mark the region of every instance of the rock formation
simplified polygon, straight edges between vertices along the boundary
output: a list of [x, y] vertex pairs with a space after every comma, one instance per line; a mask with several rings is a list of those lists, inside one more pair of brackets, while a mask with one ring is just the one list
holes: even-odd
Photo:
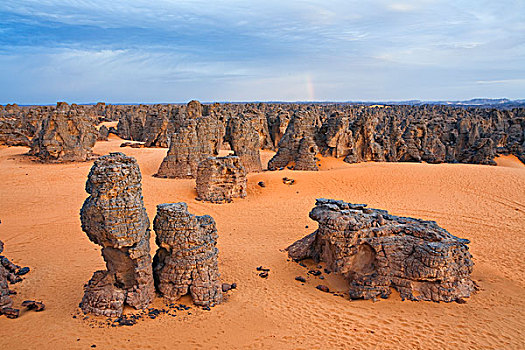
[[246, 190], [247, 182], [245, 169], [241, 163], [239, 157], [235, 156], [229, 156], [225, 157], [211, 157], [206, 159], [199, 163], [196, 180], [196, 187], [198, 199], [215, 203], [231, 202], [233, 198], [242, 198], [246, 197]]
[[55, 112], [41, 122], [40, 128], [33, 139], [30, 154], [37, 156], [41, 161], [51, 162], [86, 161], [91, 155], [92, 149], [98, 137], [98, 131], [95, 126], [93, 119], [86, 115], [81, 109], [77, 110], [74, 106], [70, 106], [65, 103], [58, 103]]
[[349, 294], [352, 299], [362, 298], [371, 299], [378, 297], [387, 298], [391, 292], [391, 287], [397, 290], [403, 299], [452, 302], [469, 296], [477, 289], [470, 277], [473, 266], [472, 257], [468, 250], [468, 240], [455, 237], [434, 222], [390, 215], [387, 211], [376, 209], [369, 209], [363, 204], [354, 204], [328, 199], [318, 199], [309, 216], [320, 224], [318, 230], [293, 244], [287, 248], [289, 256], [295, 260], [309, 258], [326, 263], [328, 269], [343, 275], [349, 281]]
[[224, 133], [224, 127], [220, 121], [213, 117], [208, 116], [193, 119], [189, 119], [184, 126], [180, 127], [177, 132], [172, 135], [170, 146], [166, 156], [160, 166], [156, 176], [170, 178], [195, 178], [198, 165], [201, 161], [207, 158], [218, 154]]
[[149, 221], [143, 202], [141, 184], [141, 174], [136, 160], [121, 153], [112, 153], [96, 160], [90, 171], [86, 185], [86, 190], [90, 195], [85, 201], [80, 213], [83, 230], [94, 243], [102, 246], [102, 255], [106, 263], [107, 271], [96, 271], [84, 289], [85, 293], [80, 306], [84, 312], [111, 317], [122, 315], [125, 303], [137, 309], [145, 309], [154, 298], [154, 290], [149, 241], [150, 236]]
[[97, 142], [98, 141], [108, 141], [109, 134], [109, 130], [106, 125], [101, 125], [98, 130]]
[[[10, 297], [10, 293], [8, 284], [10, 275], [12, 272], [8, 271], [7, 268], [0, 264], [0, 315], [5, 314], [12, 314], [14, 310], [16, 310], [16, 317], [18, 314], [18, 310], [14, 309], [12, 308], [13, 302]], [[0, 254], [3, 250], [3, 243], [4, 242], [0, 241]]]
[[[495, 164], [494, 159], [498, 154], [513, 155], [525, 162], [525, 108], [501, 106], [497, 109], [492, 107], [465, 108], [437, 105], [398, 105], [370, 106], [350, 104], [278, 104], [270, 103], [222, 104], [202, 105], [197, 101], [192, 101], [186, 106], [171, 104], [141, 105], [107, 105], [101, 102], [94, 106], [59, 103], [55, 106], [19, 106], [15, 104], [0, 107], [0, 144], [11, 146], [30, 146], [33, 139], [37, 139], [44, 121], [62, 114], [68, 115], [68, 120], [82, 118], [95, 125], [108, 121], [118, 121], [117, 128], [108, 130], [127, 140], [144, 142], [145, 147], [168, 147], [173, 134], [188, 124], [188, 120], [212, 119], [207, 129], [215, 143], [220, 144], [224, 136], [229, 143], [240, 135], [224, 131], [224, 125], [231, 125], [233, 119], [249, 119], [259, 137], [259, 149], [277, 149], [278, 153], [270, 164], [272, 170], [295, 164], [302, 137], [307, 139], [304, 143], [315, 144], [324, 156], [340, 157], [351, 163], [368, 161], [407, 162]], [[251, 130], [245, 140], [237, 140], [239, 149], [247, 149], [243, 144], [249, 144], [250, 153], [246, 156], [237, 151], [240, 157], [255, 157], [253, 148], [255, 131]], [[51, 152], [62, 143], [60, 136], [47, 135]], [[208, 137], [198, 135], [199, 143]], [[306, 164], [314, 164], [311, 156]], [[77, 132], [74, 127], [67, 134]]]
[[192, 296], [194, 303], [201, 306], [212, 306], [222, 301], [222, 288], [217, 260], [218, 250], [216, 246], [217, 233], [215, 222], [211, 216], [196, 216], [188, 212], [186, 203], [170, 203], [157, 205], [157, 214], [154, 220], [154, 228], [156, 235], [156, 242], [159, 247], [154, 258], [154, 269], [155, 284], [159, 293], [170, 300], [176, 300], [188, 293]]
[[268, 170], [275, 170], [293, 164], [294, 170], [318, 170], [315, 160], [315, 156], [317, 152], [317, 147], [314, 140], [316, 129], [316, 121], [315, 117], [312, 113], [304, 112], [297, 112], [289, 123], [285, 134], [279, 142], [279, 148], [277, 152], [268, 164]]
[[228, 140], [235, 155], [239, 157], [242, 165], [243, 165], [247, 172], [258, 172], [262, 171], [262, 166], [260, 156], [260, 136], [257, 130], [259, 121], [260, 120], [253, 117], [240, 115], [229, 120], [228, 129], [227, 133], [229, 140]]

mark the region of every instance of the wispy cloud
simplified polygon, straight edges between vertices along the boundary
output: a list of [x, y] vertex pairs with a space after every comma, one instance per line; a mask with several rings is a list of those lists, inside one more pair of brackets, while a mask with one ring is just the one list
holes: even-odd
[[5, 0], [0, 3], [0, 72], [6, 83], [0, 85], [0, 103], [14, 102], [25, 103], [48, 102], [66, 98], [80, 102], [97, 100], [138, 102], [143, 101], [182, 101], [193, 98], [212, 100], [316, 99], [325, 100], [402, 99], [418, 98], [435, 99], [492, 96], [522, 97], [525, 90], [525, 26], [522, 18], [525, 8], [523, 1], [481, 1], [409, 0], [394, 2], [384, 0], [358, 1], [273, 0], [248, 2], [239, 0], [214, 2], [198, 0], [158, 0], [153, 2], [144, 0]]

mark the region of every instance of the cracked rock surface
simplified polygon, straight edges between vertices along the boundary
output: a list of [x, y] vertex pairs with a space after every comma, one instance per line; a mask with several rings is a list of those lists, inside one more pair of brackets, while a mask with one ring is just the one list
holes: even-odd
[[95, 272], [92, 278], [84, 288], [85, 293], [80, 306], [84, 312], [111, 317], [121, 316], [125, 303], [137, 309], [145, 309], [154, 298], [154, 289], [149, 241], [150, 236], [149, 221], [143, 201], [141, 183], [141, 174], [136, 160], [121, 153], [112, 153], [96, 160], [88, 176], [86, 190], [90, 195], [85, 201], [80, 213], [83, 231], [87, 234], [90, 240], [102, 247], [102, 255], [106, 263], [107, 270]]
[[154, 220], [154, 228], [156, 235], [156, 242], [159, 247], [154, 258], [154, 274], [156, 288], [161, 295], [171, 300], [177, 300], [182, 296], [189, 293], [197, 306], [212, 306], [221, 302], [223, 297], [217, 258], [219, 250], [216, 248], [217, 232], [214, 219], [210, 215], [196, 216], [188, 212], [186, 203], [180, 203], [165, 203], [157, 206], [157, 214]]
[[318, 199], [315, 206], [310, 213], [310, 218], [318, 222], [319, 228], [313, 233], [296, 242], [287, 248], [289, 256], [295, 260], [309, 258], [326, 263], [329, 269], [344, 276], [349, 284], [349, 293], [351, 298], [372, 299], [378, 297], [387, 298], [391, 293], [391, 288], [397, 289], [402, 299], [452, 302], [459, 301], [475, 292], [476, 286], [470, 276], [474, 264], [467, 245], [470, 241], [455, 237], [432, 221], [390, 215], [384, 210], [366, 208], [366, 204], [355, 204], [329, 199]]

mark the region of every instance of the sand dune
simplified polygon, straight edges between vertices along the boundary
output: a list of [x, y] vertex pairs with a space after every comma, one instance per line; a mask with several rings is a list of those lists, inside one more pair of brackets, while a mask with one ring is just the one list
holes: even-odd
[[[98, 142], [94, 152], [101, 154], [119, 150], [138, 159], [143, 175], [143, 193], [150, 220], [154, 217], [156, 203], [186, 201], [194, 214], [210, 214], [215, 218], [219, 232], [219, 261], [223, 282], [237, 282], [238, 288], [230, 293], [225, 302], [209, 311], [193, 308], [174, 317], [163, 315], [155, 319], [144, 319], [132, 327], [111, 327], [103, 325], [105, 319], [91, 316], [85, 321], [77, 308], [83, 293], [82, 288], [95, 270], [104, 267], [99, 247], [90, 242], [80, 227], [79, 210], [85, 198], [84, 184], [92, 163], [42, 164], [33, 162], [23, 155], [28, 150], [22, 147], [0, 148], [0, 238], [6, 245], [5, 254], [15, 262], [32, 269], [23, 282], [12, 287], [19, 293], [13, 297], [17, 306], [25, 299], [42, 299], [48, 308], [42, 313], [26, 312], [16, 321], [0, 317], [0, 349], [87, 349], [94, 343], [98, 349], [257, 348], [292, 349], [344, 348], [418, 348], [525, 349], [525, 304], [523, 297], [525, 286], [525, 166], [511, 157], [498, 158], [498, 166], [446, 164], [378, 163], [347, 164], [338, 159], [323, 158], [320, 172], [279, 171], [249, 174], [248, 197], [229, 204], [217, 205], [195, 201], [194, 181], [152, 178], [167, 150], [119, 148], [121, 140], [111, 135], [110, 142]], [[393, 214], [435, 220], [454, 235], [471, 240], [470, 247], [475, 263], [473, 278], [482, 289], [465, 304], [402, 301], [395, 295], [380, 301], [351, 301], [318, 291], [314, 287], [322, 282], [335, 290], [345, 291], [345, 282], [331, 275], [324, 281], [310, 276], [304, 285], [294, 280], [295, 275], [306, 276], [306, 269], [288, 260], [282, 249], [317, 228], [307, 214], [318, 197], [341, 199], [388, 210]], [[269, 279], [258, 278], [255, 268], [261, 264], [271, 269]], [[280, 179], [285, 176], [295, 178], [296, 185], [284, 185]], [[158, 297], [153, 306], [161, 309], [166, 304]], [[263, 152], [263, 159], [266, 163], [273, 153]], [[257, 187], [257, 181], [265, 181], [266, 188]]]

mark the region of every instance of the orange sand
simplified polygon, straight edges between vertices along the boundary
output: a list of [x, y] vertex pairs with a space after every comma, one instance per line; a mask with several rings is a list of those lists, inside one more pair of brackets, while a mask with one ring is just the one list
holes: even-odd
[[[186, 201], [194, 214], [210, 214], [215, 218], [219, 232], [219, 261], [223, 282], [237, 282], [238, 286], [224, 303], [208, 311], [191, 307], [191, 315], [179, 311], [177, 317], [162, 315], [156, 319], [144, 319], [132, 327], [99, 326], [105, 319], [79, 316], [78, 304], [82, 297], [83, 287], [95, 270], [104, 268], [99, 247], [90, 242], [80, 227], [79, 210], [85, 198], [84, 184], [92, 163], [38, 164], [21, 155], [28, 150], [22, 147], [0, 148], [0, 238], [6, 245], [5, 254], [15, 262], [32, 269], [23, 282], [12, 287], [19, 293], [13, 297], [17, 306], [25, 299], [42, 299], [48, 308], [42, 313], [24, 312], [15, 321], [0, 317], [0, 349], [88, 349], [93, 343], [100, 349], [248, 348], [297, 349], [341, 348], [420, 348], [525, 349], [525, 275], [523, 259], [525, 255], [525, 166], [512, 157], [499, 157], [497, 167], [473, 165], [390, 163], [367, 163], [351, 165], [335, 159], [322, 159], [322, 172], [276, 171], [249, 175], [248, 197], [230, 204], [216, 205], [195, 201], [194, 181], [152, 178], [167, 150], [119, 148], [120, 139], [110, 135], [110, 142], [98, 142], [94, 150], [100, 154], [118, 150], [137, 158], [143, 174], [143, 193], [150, 220], [154, 217], [156, 203]], [[465, 304], [400, 301], [398, 294], [382, 301], [351, 301], [318, 291], [314, 286], [323, 283], [335, 290], [345, 291], [345, 282], [331, 275], [324, 281], [310, 276], [305, 286], [293, 279], [297, 275], [306, 276], [306, 270], [295, 263], [287, 261], [283, 248], [317, 228], [307, 215], [318, 197], [341, 199], [386, 209], [395, 214], [435, 220], [454, 235], [469, 239], [475, 265], [473, 277], [482, 289]], [[269, 279], [258, 278], [255, 268], [260, 265], [271, 268]], [[296, 185], [284, 185], [280, 179], [285, 176], [295, 178]], [[153, 306], [160, 308], [165, 304], [158, 297]], [[265, 151], [262, 158], [267, 161], [273, 154]], [[256, 185], [261, 179], [267, 184], [265, 189]]]

